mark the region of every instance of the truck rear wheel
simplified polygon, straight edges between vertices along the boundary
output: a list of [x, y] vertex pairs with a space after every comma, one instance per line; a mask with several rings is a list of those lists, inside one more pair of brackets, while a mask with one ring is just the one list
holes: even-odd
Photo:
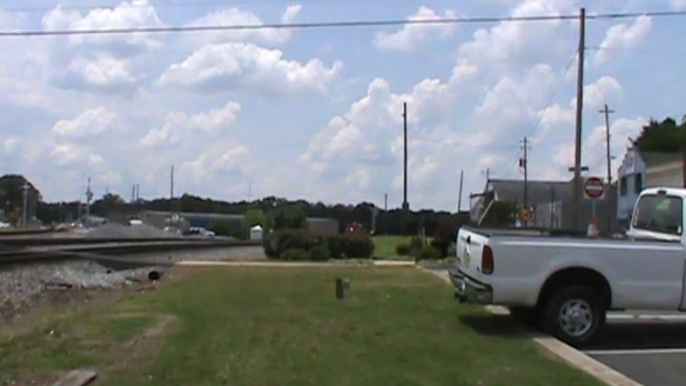
[[575, 346], [591, 341], [599, 330], [604, 326], [606, 318], [606, 309], [602, 299], [593, 289], [585, 286], [571, 286], [562, 288], [551, 296], [545, 307], [545, 326], [547, 331], [562, 341]]

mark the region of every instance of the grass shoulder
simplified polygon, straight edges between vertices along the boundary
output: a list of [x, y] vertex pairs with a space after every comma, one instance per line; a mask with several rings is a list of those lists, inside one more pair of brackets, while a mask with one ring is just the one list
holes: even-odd
[[[146, 294], [120, 301], [107, 309], [46, 321], [32, 333], [0, 341], [0, 368], [11, 369], [10, 377], [31, 369], [41, 369], [43, 376], [86, 366], [96, 366], [99, 370], [99, 385], [229, 384], [234, 385], [376, 385], [380, 384], [471, 385], [597, 385], [594, 380], [562, 363], [550, 360], [538, 351], [534, 343], [514, 330], [510, 321], [493, 317], [477, 307], [456, 304], [442, 281], [418, 269], [351, 267], [287, 268], [237, 268], [202, 270]], [[343, 300], [335, 299], [334, 281], [338, 277], [348, 278], [351, 284]]]

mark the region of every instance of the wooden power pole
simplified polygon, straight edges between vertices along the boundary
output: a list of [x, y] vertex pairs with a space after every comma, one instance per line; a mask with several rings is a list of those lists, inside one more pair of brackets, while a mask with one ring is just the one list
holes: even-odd
[[599, 112], [604, 114], [606, 130], [606, 152], [607, 174], [607, 188], [605, 202], [606, 200], [606, 218], [607, 222], [606, 227], [608, 234], [610, 234], [612, 229], [612, 212], [610, 207], [611, 205], [611, 185], [612, 181], [611, 162], [611, 154], [610, 141], [611, 135], [610, 128], [609, 115], [615, 112], [614, 110], [610, 110], [606, 103], [603, 110]]
[[403, 192], [402, 215], [402, 230], [403, 234], [407, 234], [407, 224], [409, 215], [408, 190], [408, 145], [407, 122], [407, 104], [405, 101], [403, 104], [403, 132], [404, 142], [403, 179]]
[[573, 186], [573, 190], [572, 202], [573, 206], [572, 213], [572, 226], [574, 230], [579, 229], [581, 209], [580, 211], [581, 189], [581, 163], [583, 104], [584, 69], [585, 51], [585, 27], [586, 17], [585, 8], [580, 8], [580, 22], [578, 54], [578, 70], [577, 83], [575, 141], [575, 156]]

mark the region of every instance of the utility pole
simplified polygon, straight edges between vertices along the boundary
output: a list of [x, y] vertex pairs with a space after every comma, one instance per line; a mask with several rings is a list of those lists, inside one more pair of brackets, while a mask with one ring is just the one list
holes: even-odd
[[461, 210], [462, 199], [463, 191], [463, 185], [464, 171], [461, 171], [460, 176], [459, 194], [458, 203], [458, 215], [460, 214]]
[[402, 230], [403, 234], [407, 233], [407, 223], [408, 219], [409, 205], [407, 196], [408, 182], [408, 146], [407, 123], [407, 104], [405, 101], [403, 104], [403, 126], [404, 148], [404, 158], [403, 165], [404, 169], [403, 178], [403, 188], [402, 221]]
[[528, 210], [528, 154], [529, 142], [527, 137], [524, 137], [523, 141], [523, 158], [520, 159], [520, 167], [523, 168], [524, 174], [524, 195], [523, 200], [524, 208]]
[[23, 196], [22, 225], [23, 227], [27, 227], [28, 223], [28, 195], [30, 187], [27, 181], [23, 186]]
[[404, 159], [403, 163], [404, 167], [403, 180], [403, 210], [406, 211], [409, 207], [407, 194], [408, 178], [408, 147], [407, 124], [407, 104], [405, 101], [403, 104], [403, 122], [404, 144]]
[[[523, 198], [523, 209], [529, 212], [528, 193], [528, 154], [529, 142], [527, 137], [524, 137], [522, 142], [523, 152], [523, 156], [524, 157], [520, 158], [519, 164], [520, 168], [523, 168], [524, 175]], [[525, 226], [528, 226], [529, 220], [525, 221]]]
[[573, 189], [574, 189], [572, 197], [573, 201], [572, 216], [572, 226], [574, 230], [578, 230], [580, 222], [581, 174], [581, 158], [582, 136], [583, 102], [584, 67], [585, 53], [585, 27], [586, 17], [585, 8], [580, 8], [580, 28], [578, 52], [578, 65], [577, 88], [576, 111], [575, 159], [574, 170]]
[[87, 203], [86, 210], [86, 228], [90, 228], [90, 206], [93, 194], [91, 188], [91, 179], [89, 176], [88, 179], [86, 194]]
[[611, 185], [612, 181], [611, 164], [611, 157], [610, 140], [611, 136], [610, 129], [609, 114], [614, 113], [614, 110], [610, 110], [607, 104], [605, 104], [604, 109], [599, 111], [599, 112], [604, 114], [605, 119], [606, 131], [606, 141], [607, 175], [607, 188], [605, 202], [606, 200], [606, 210], [607, 222], [606, 226], [608, 234], [610, 234], [612, 229], [612, 219], [610, 206], [611, 202]]
[[252, 179], [250, 176], [248, 183], [248, 200], [249, 204], [251, 202], [252, 190]]
[[173, 213], [174, 187], [174, 167], [172, 164], [171, 168], [170, 179], [170, 226], [173, 226]]
[[389, 233], [388, 226], [388, 195], [386, 192], [384, 195], [384, 230], [385, 234], [388, 234]]

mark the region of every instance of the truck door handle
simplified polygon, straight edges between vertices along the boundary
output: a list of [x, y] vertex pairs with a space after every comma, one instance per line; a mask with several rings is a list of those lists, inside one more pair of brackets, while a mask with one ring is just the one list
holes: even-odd
[[471, 236], [468, 236], [466, 239], [466, 243], [469, 244], [471, 244]]

